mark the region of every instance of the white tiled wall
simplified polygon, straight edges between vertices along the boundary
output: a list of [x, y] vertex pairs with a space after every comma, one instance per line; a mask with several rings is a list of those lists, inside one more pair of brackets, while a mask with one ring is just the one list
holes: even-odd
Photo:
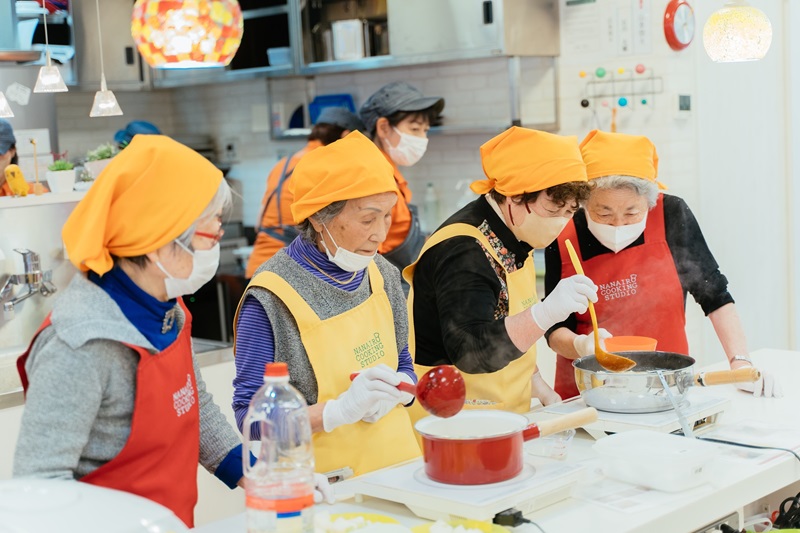
[[172, 91], [164, 90], [137, 92], [129, 92], [115, 91], [115, 95], [124, 113], [122, 116], [95, 118], [90, 118], [89, 114], [95, 93], [72, 90], [66, 93], [57, 94], [56, 99], [58, 122], [59, 146], [62, 151], [68, 151], [68, 159], [79, 159], [85, 157], [87, 151], [95, 148], [100, 144], [112, 141], [114, 134], [132, 120], [145, 120], [153, 123], [164, 133], [170, 135], [175, 133], [173, 98]]

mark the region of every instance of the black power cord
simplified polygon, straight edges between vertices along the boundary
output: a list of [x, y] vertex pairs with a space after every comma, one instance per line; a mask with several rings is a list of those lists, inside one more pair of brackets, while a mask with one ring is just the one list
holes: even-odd
[[517, 527], [523, 524], [530, 524], [536, 527], [542, 533], [546, 533], [544, 529], [536, 523], [523, 517], [521, 511], [513, 508], [502, 511], [494, 516], [493, 523], [507, 527]]
[[705, 437], [697, 437], [697, 440], [701, 440], [715, 443], [724, 444], [748, 448], [754, 449], [773, 450], [786, 452], [792, 454], [800, 462], [800, 456], [793, 450], [786, 448], [767, 446], [754, 445], [724, 440]]

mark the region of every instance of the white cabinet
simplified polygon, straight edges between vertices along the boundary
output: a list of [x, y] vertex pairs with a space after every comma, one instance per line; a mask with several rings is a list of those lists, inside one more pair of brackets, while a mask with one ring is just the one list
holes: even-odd
[[388, 0], [389, 46], [392, 55], [399, 58], [410, 55], [459, 53], [469, 57], [494, 55], [517, 56], [557, 56], [559, 52], [559, 27], [558, 4], [557, 0]]

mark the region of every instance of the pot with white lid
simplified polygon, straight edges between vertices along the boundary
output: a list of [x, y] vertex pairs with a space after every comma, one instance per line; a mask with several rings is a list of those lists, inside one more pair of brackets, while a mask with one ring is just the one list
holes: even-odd
[[422, 437], [425, 472], [430, 479], [443, 483], [457, 485], [478, 485], [501, 482], [513, 478], [523, 470], [523, 442], [597, 421], [597, 411], [593, 408], [586, 408], [576, 412], [535, 423], [529, 423], [526, 417], [516, 413], [494, 410], [464, 410], [451, 418], [425, 417], [414, 425]]

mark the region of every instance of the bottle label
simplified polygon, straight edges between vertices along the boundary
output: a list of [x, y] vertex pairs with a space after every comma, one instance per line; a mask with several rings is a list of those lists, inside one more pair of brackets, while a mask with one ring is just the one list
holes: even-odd
[[248, 495], [246, 499], [247, 533], [313, 533], [313, 493], [301, 497], [278, 499], [271, 499]]

